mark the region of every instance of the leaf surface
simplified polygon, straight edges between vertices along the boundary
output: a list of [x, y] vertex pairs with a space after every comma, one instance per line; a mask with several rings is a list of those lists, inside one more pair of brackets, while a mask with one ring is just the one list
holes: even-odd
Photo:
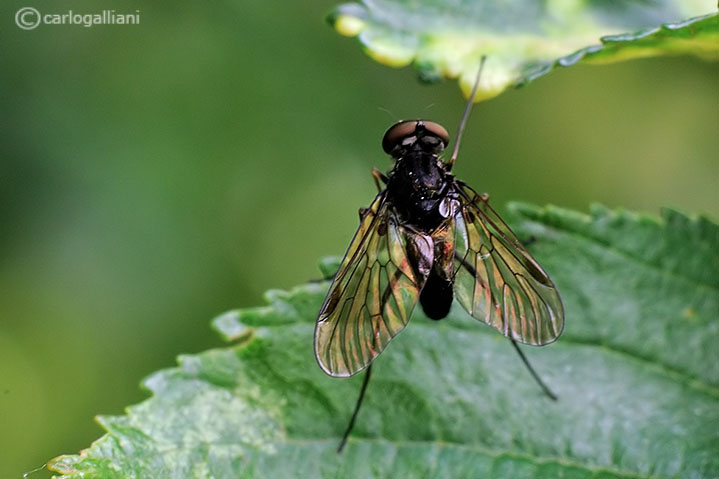
[[689, 54], [712, 60], [719, 60], [719, 16], [716, 2], [704, 0], [587, 0], [583, 1], [561, 0], [538, 2], [527, 0], [460, 0], [449, 2], [434, 0], [367, 0], [361, 3], [349, 3], [338, 6], [329, 16], [329, 21], [339, 33], [357, 38], [368, 55], [381, 63], [397, 67], [414, 64], [423, 80], [435, 81], [443, 77], [459, 78], [462, 89], [467, 97], [476, 77], [480, 55], [488, 55], [476, 101], [496, 96], [510, 86], [521, 86], [561, 66], [566, 67], [579, 63], [603, 63], [659, 55]]
[[342, 456], [334, 452], [354, 406], [362, 378], [334, 379], [322, 374], [311, 351], [314, 322], [329, 283], [310, 283], [288, 291], [269, 291], [267, 306], [227, 312], [212, 324], [233, 345], [179, 358], [179, 367], [161, 371], [143, 381], [153, 397], [128, 409], [126, 416], [98, 418], [107, 433], [79, 455], [55, 457], [48, 467], [68, 478], [134, 478], [325, 477], [650, 478], [703, 478], [719, 476], [719, 281], [719, 226], [703, 218], [690, 218], [667, 209], [659, 219], [596, 207], [587, 215], [553, 207], [542, 208], [513, 204], [509, 218], [520, 238], [533, 240], [528, 247], [556, 282], [566, 307], [566, 330], [558, 342], [543, 348], [523, 348], [536, 369], [560, 399], [554, 402], [544, 397], [504, 337], [464, 313], [455, 303], [450, 317], [436, 323], [418, 314], [376, 362], [369, 390], [354, 432]]

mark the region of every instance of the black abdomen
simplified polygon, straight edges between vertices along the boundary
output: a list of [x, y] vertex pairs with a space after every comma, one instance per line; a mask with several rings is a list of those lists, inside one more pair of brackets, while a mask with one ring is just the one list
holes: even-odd
[[444, 318], [448, 315], [453, 299], [453, 285], [451, 281], [439, 275], [433, 267], [427, 279], [424, 287], [420, 295], [420, 302], [425, 313], [430, 319], [439, 320]]

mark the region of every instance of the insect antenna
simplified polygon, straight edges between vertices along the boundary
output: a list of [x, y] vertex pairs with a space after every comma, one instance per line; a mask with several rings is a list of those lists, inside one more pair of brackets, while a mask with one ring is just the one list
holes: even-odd
[[381, 107], [377, 107], [378, 110], [386, 113], [396, 122], [400, 121], [398, 117], [390, 110], [386, 108], [379, 106]]
[[371, 372], [372, 364], [367, 367], [363, 382], [357, 402], [349, 423], [344, 434], [337, 450], [338, 453], [341, 453], [354, 426], [355, 421], [363, 401], [368, 384], [371, 376]]
[[525, 355], [519, 347], [516, 341], [510, 338], [510, 340], [515, 350], [516, 350], [524, 364], [537, 383], [546, 395], [551, 399], [555, 401], [559, 398], [546, 386], [529, 362]]
[[461, 120], [459, 126], [455, 146], [452, 154], [448, 162], [448, 171], [451, 171], [453, 165], [457, 158], [462, 136], [474, 101], [479, 84], [484, 64], [486, 59], [486, 55], [482, 55], [477, 75], [467, 103]]

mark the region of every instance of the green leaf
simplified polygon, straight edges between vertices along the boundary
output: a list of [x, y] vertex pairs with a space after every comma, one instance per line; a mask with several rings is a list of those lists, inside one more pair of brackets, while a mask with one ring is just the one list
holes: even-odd
[[520, 237], [531, 239], [530, 249], [551, 274], [563, 296], [566, 308], [566, 333], [555, 343], [545, 348], [524, 348], [531, 362], [560, 398], [555, 403], [542, 395], [506, 339], [492, 329], [468, 317], [456, 304], [448, 319], [433, 323], [418, 313], [375, 364], [373, 378], [355, 430], [342, 456], [334, 452], [353, 408], [362, 378], [331, 379], [317, 367], [311, 346], [314, 322], [328, 283], [310, 283], [288, 291], [269, 291], [266, 306], [229, 312], [214, 320], [214, 325], [233, 346], [179, 358], [179, 367], [158, 372], [143, 382], [153, 397], [128, 409], [126, 416], [98, 419], [108, 433], [78, 455], [57, 457], [47, 466], [67, 478], [233, 478], [258, 477], [617, 478], [673, 477], [702, 478], [719, 476], [719, 272], [719, 226], [703, 218], [690, 218], [667, 209], [659, 219], [596, 207], [587, 215], [556, 208], [512, 205], [510, 219]]
[[476, 101], [496, 96], [510, 86], [521, 86], [549, 72], [558, 66], [570, 66], [580, 62], [603, 63], [656, 55], [691, 54], [707, 59], [719, 60], [719, 16], [716, 12], [716, 2], [704, 0], [559, 0], [543, 2], [524, 0], [460, 0], [452, 2], [441, 2], [437, 0], [382, 0], [342, 4], [327, 17], [337, 31], [344, 35], [357, 37], [368, 55], [381, 63], [397, 67], [413, 64], [418, 70], [422, 79], [432, 82], [441, 78], [459, 78], [461, 87], [467, 97], [475, 80], [480, 55], [488, 55]]

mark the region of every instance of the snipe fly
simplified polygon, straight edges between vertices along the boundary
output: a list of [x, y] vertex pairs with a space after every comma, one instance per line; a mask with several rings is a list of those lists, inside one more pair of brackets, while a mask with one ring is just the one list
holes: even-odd
[[394, 166], [386, 176], [374, 168], [373, 173], [379, 192], [368, 208], [360, 209], [360, 225], [333, 280], [318, 317], [314, 338], [315, 355], [322, 370], [332, 377], [348, 377], [366, 369], [366, 374], [354, 412], [338, 449], [342, 450], [354, 424], [370, 379], [372, 362], [407, 324], [418, 300], [428, 318], [438, 320], [447, 316], [454, 298], [473, 317], [493, 327], [507, 337], [534, 378], [550, 398], [557, 399], [537, 376], [516, 342], [538, 346], [554, 342], [562, 333], [564, 322], [562, 303], [553, 282], [496, 212], [490, 207], [488, 195], [477, 193], [450, 173], [458, 154], [460, 141], [478, 86], [484, 61], [482, 57], [478, 74], [460, 124], [453, 153], [446, 163], [440, 156], [449, 143], [448, 131], [436, 122], [421, 120], [402, 121], [389, 128], [382, 141], [383, 150], [395, 160]]

